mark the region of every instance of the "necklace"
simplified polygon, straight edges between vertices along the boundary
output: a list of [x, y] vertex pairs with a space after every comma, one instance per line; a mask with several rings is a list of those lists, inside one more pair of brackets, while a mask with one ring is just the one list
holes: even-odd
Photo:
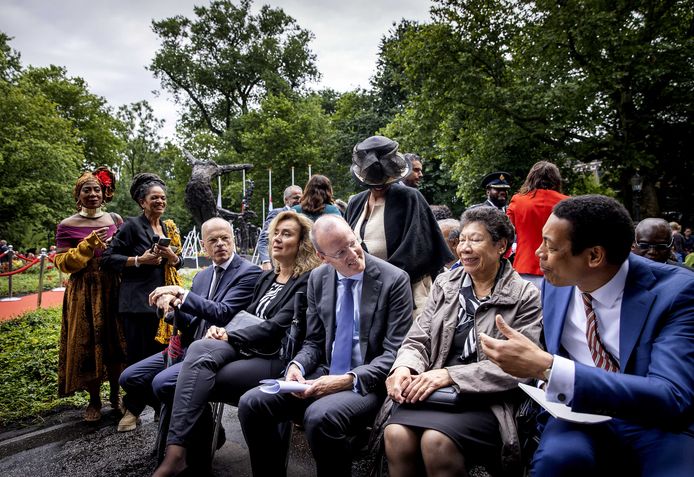
[[100, 209], [94, 209], [82, 208], [77, 214], [81, 216], [90, 219], [95, 219], [99, 218], [104, 215], [104, 211]]

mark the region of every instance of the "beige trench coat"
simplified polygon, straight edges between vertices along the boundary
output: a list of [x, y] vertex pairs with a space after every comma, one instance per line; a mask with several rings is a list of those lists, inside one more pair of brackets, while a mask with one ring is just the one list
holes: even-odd
[[[402, 344], [391, 371], [400, 366], [407, 366], [416, 374], [429, 370], [442, 368], [452, 346], [458, 318], [459, 304], [459, 291], [465, 275], [462, 267], [439, 275], [433, 285], [423, 312], [413, 324]], [[511, 327], [522, 333], [535, 343], [540, 345], [542, 322], [541, 301], [539, 292], [535, 286], [521, 278], [508, 262], [504, 260], [504, 269], [492, 293], [490, 300], [480, 305], [476, 312], [474, 325], [478, 344], [480, 331], [494, 338], [505, 339], [495, 327], [495, 314], [500, 314]], [[515, 389], [519, 382], [528, 382], [507, 374], [489, 360], [478, 345], [476, 363], [456, 365], [446, 367], [458, 391], [462, 393], [495, 393]], [[498, 421], [502, 442], [502, 467], [511, 469], [517, 465], [520, 457], [520, 449], [515, 420], [515, 407], [509, 402], [491, 404], [491, 409]]]

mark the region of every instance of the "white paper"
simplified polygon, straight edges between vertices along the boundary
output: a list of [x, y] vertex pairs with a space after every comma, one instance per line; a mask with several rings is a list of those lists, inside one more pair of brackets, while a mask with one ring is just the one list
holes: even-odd
[[521, 383], [519, 383], [520, 388], [525, 392], [534, 400], [550, 413], [553, 417], [571, 422], [585, 424], [593, 424], [605, 422], [611, 420], [611, 417], [602, 415], [585, 413], [572, 412], [571, 408], [561, 403], [557, 403], [548, 401], [544, 390]]
[[296, 381], [288, 381], [271, 379], [260, 380], [260, 391], [270, 394], [302, 392], [309, 388], [309, 384], [300, 383]]

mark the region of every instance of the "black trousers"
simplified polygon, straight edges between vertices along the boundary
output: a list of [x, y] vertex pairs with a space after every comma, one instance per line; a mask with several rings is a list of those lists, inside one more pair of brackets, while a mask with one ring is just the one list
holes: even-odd
[[218, 400], [226, 402], [236, 402], [242, 394], [251, 388], [258, 385], [259, 380], [279, 377], [283, 370], [283, 363], [279, 359], [245, 358], [226, 342], [212, 339], [201, 339], [192, 343], [189, 347], [179, 373], [172, 405], [167, 444], [175, 444], [189, 447], [194, 436], [199, 435], [195, 430], [197, 425], [207, 426], [204, 422], [199, 424], [210, 400]]
[[344, 391], [310, 400], [304, 400], [288, 394], [266, 394], [256, 388], [244, 394], [240, 399], [238, 416], [249, 450], [253, 477], [269, 477], [286, 476], [286, 469], [285, 465], [289, 442], [286, 438], [285, 422], [302, 418], [306, 437], [316, 463], [318, 477], [351, 476], [352, 453], [350, 437], [355, 435], [373, 423], [375, 417], [384, 399], [375, 393], [364, 395], [351, 391]]
[[164, 349], [164, 345], [154, 340], [158, 329], [159, 319], [155, 313], [121, 313], [124, 324], [124, 329], [127, 348], [127, 354], [126, 365], [129, 366], [138, 362]]

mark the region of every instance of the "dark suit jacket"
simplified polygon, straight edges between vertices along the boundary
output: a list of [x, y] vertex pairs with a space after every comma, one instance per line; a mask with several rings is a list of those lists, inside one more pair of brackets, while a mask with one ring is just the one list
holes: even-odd
[[[679, 268], [657, 263], [632, 254], [629, 258], [629, 270], [625, 286], [620, 317], [620, 372], [616, 374], [576, 362], [573, 411], [604, 414], [669, 429], [694, 429], [694, 274]], [[554, 287], [545, 281], [543, 288], [543, 307], [546, 343], [548, 352], [560, 355], [560, 340], [568, 307], [574, 287]]]
[[240, 311], [245, 309], [251, 301], [255, 285], [261, 273], [260, 268], [235, 254], [233, 259], [223, 274], [213, 297], [207, 299], [214, 273], [214, 267], [210, 266], [197, 274], [194, 279], [191, 289], [182, 305], [174, 313], [174, 321], [179, 329], [183, 332], [184, 340], [184, 346], [195, 340], [203, 338], [208, 328], [213, 325], [223, 327]]
[[[160, 265], [151, 265], [143, 264], [138, 267], [125, 267], [128, 257], [143, 255], [152, 246], [154, 234], [148, 220], [143, 214], [139, 216], [127, 218], [115, 234], [110, 245], [104, 253], [100, 263], [102, 268], [121, 274], [121, 282], [119, 296], [119, 313], [155, 313], [156, 309], [148, 304], [148, 295], [157, 287], [164, 285], [164, 262]], [[166, 228], [161, 220], [162, 230], [166, 233]], [[179, 260], [178, 268], [182, 265], [182, 260]]]
[[[291, 324], [294, 314], [294, 303], [296, 294], [300, 292], [305, 295], [301, 302], [299, 311], [300, 317], [306, 314], [306, 299], [305, 294], [310, 273], [306, 272], [298, 277], [290, 279], [265, 310], [266, 321], [257, 325], [230, 332], [228, 338], [230, 343], [255, 354], [276, 355], [280, 348], [281, 342]], [[246, 310], [250, 313], [255, 314], [260, 300], [265, 294], [273, 283], [276, 275], [273, 269], [262, 273], [256, 285], [252, 301]]]
[[[412, 322], [412, 296], [408, 275], [398, 268], [375, 257], [365, 254], [366, 265], [360, 303], [360, 345], [362, 358], [364, 364], [353, 369], [359, 381], [362, 394], [377, 391], [384, 391], [384, 383], [399, 348]], [[304, 367], [305, 374], [312, 377], [327, 374], [329, 370], [336, 325], [335, 320], [337, 275], [333, 267], [325, 264], [311, 272], [308, 288], [307, 331], [303, 346], [294, 359]]]

